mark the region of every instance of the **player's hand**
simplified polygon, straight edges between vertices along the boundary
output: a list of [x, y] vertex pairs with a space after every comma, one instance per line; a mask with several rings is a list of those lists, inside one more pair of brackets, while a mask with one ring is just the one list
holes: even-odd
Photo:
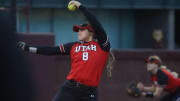
[[68, 5], [73, 4], [78, 8], [80, 7], [81, 3], [78, 1], [72, 0], [68, 3], [70, 4]]
[[147, 95], [145, 94], [147, 93], [143, 92], [142, 91], [141, 96], [145, 96], [144, 97]]
[[128, 95], [134, 97], [139, 98], [140, 97], [142, 93], [140, 89], [137, 88], [137, 83], [132, 83], [128, 86], [127, 91]]
[[142, 92], [144, 89], [144, 84], [141, 82], [140, 81], [137, 85], [137, 89], [138, 87]]
[[18, 47], [19, 48], [24, 51], [25, 49], [26, 43], [25, 42], [21, 42], [21, 41], [17, 43]]

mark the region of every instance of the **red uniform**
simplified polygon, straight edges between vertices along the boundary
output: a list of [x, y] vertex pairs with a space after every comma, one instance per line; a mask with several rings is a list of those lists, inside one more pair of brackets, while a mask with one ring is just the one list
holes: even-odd
[[106, 52], [100, 48], [99, 44], [95, 41], [90, 41], [92, 42], [82, 43], [75, 43], [72, 47], [70, 52], [71, 60], [71, 70], [67, 78], [69, 80], [73, 80], [89, 86], [98, 86], [102, 72], [107, 60], [108, 56], [108, 52]]
[[173, 76], [171, 73], [164, 69], [160, 69], [156, 75], [152, 75], [151, 78], [155, 85], [158, 86], [163, 86], [165, 91], [172, 93], [174, 93], [180, 86], [180, 79]]

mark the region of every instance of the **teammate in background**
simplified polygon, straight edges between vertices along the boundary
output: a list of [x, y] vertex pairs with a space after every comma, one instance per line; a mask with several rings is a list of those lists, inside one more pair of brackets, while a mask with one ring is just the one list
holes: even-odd
[[104, 67], [105, 66], [108, 59], [110, 48], [110, 43], [108, 40], [106, 33], [103, 28], [99, 22], [80, 2], [76, 1], [72, 0], [74, 1], [70, 1], [70, 4], [74, 4], [84, 15], [88, 21], [90, 23], [87, 23], [79, 25], [75, 25], [73, 26], [73, 30], [74, 32], [78, 32], [78, 40], [80, 41], [64, 44], [60, 44], [60, 45], [56, 47], [52, 47], [44, 46], [43, 47], [33, 46], [27, 44], [23, 42], [19, 42], [18, 44], [20, 48], [24, 51], [25, 51], [37, 54], [46, 55], [70, 55], [71, 61], [71, 68], [70, 72], [67, 77], [67, 79], [64, 83], [60, 90], [57, 94], [53, 100], [54, 101], [97, 101], [97, 89]]
[[[167, 68], [161, 68], [162, 64], [161, 59], [157, 56], [150, 56], [149, 58], [144, 61], [147, 63], [147, 69], [151, 74], [151, 80], [153, 81], [153, 85], [150, 87], [145, 87], [141, 82], [137, 84], [137, 88], [139, 88], [142, 92], [142, 94], [143, 96], [153, 98], [153, 97], [160, 98], [160, 101], [180, 101], [180, 79], [176, 77], [174, 77], [172, 73], [167, 70]], [[161, 96], [164, 91], [168, 92], [168, 94], [162, 97]]]

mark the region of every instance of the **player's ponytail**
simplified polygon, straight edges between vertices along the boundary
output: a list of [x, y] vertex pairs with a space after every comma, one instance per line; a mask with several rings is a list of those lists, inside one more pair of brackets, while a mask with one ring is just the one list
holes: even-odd
[[110, 49], [110, 53], [108, 58], [107, 67], [107, 75], [110, 79], [112, 77], [113, 63], [115, 59], [115, 58], [112, 51]]

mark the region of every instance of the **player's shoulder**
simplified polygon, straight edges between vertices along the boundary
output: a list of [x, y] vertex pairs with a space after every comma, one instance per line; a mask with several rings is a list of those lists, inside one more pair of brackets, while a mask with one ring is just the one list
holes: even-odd
[[163, 78], [162, 77], [168, 76], [168, 72], [169, 73], [167, 70], [163, 69], [159, 69], [157, 73], [157, 77]]
[[159, 69], [157, 73], [157, 80], [159, 85], [166, 85], [168, 81], [168, 77], [169, 78], [167, 74], [166, 74], [164, 70], [160, 69]]

